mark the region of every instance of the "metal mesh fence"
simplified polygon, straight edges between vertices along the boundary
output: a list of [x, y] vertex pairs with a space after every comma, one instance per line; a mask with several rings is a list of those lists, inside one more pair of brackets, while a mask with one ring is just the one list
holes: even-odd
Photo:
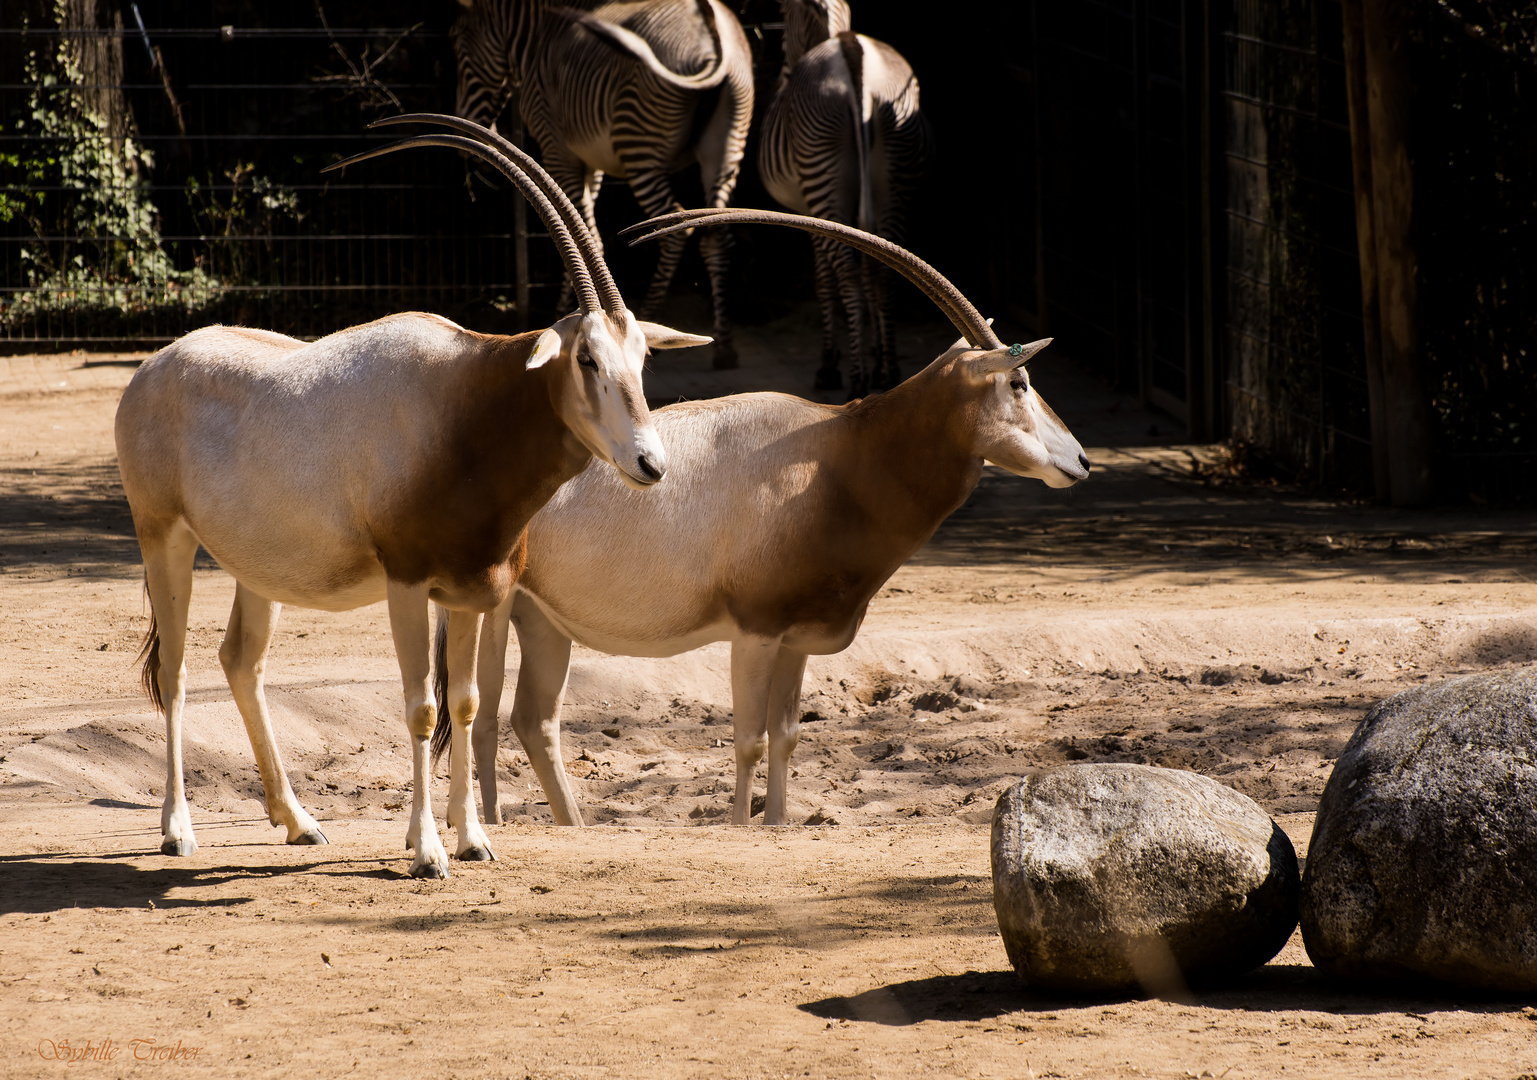
[[[518, 215], [515, 198], [500, 177], [442, 149], [411, 151], [324, 176], [322, 166], [394, 135], [365, 133], [368, 121], [401, 110], [453, 111], [454, 59], [446, 22], [411, 21], [406, 5], [271, 4], [257, 17], [231, 3], [208, 6], [144, 3], [72, 13], [66, 4], [35, 3], [2, 32], [6, 78], [0, 89], [3, 233], [0, 237], [0, 337], [10, 348], [154, 346], [208, 321], [252, 322], [296, 336], [312, 336], [409, 307], [438, 311], [481, 329], [507, 329], [520, 322], [513, 242]], [[548, 245], [533, 245], [530, 273], [536, 297], [558, 285], [558, 265]]]

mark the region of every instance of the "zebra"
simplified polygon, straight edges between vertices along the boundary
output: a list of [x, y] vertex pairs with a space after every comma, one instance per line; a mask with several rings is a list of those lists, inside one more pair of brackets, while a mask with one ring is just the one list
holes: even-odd
[[[779, 0], [785, 16], [784, 65], [760, 132], [759, 171], [768, 194], [792, 211], [858, 227], [902, 243], [909, 206], [934, 157], [931, 130], [919, 107], [919, 83], [902, 55], [884, 42], [851, 32], [847, 0]], [[849, 394], [852, 399], [899, 382], [888, 273], [842, 244], [814, 236], [815, 281], [823, 322], [822, 365], [814, 381], [817, 389], [836, 389], [842, 386], [836, 338], [839, 304], [843, 309], [850, 353]], [[875, 361], [870, 374], [865, 369], [866, 325], [875, 330]]]
[[[720, 0], [650, 0], [604, 3], [593, 0], [459, 0], [467, 8], [451, 29], [458, 67], [456, 114], [491, 128], [516, 88], [525, 126], [538, 142], [544, 166], [579, 208], [596, 238], [595, 205], [604, 174], [626, 179], [646, 216], [681, 209], [669, 177], [693, 161], [699, 162], [707, 206], [726, 207], [736, 186], [752, 114], [754, 89], [751, 53], [738, 19]], [[730, 235], [714, 228], [700, 239], [712, 289], [716, 368], [738, 366], [725, 306]], [[687, 238], [680, 236], [662, 250], [640, 314], [653, 313], [667, 293]], [[558, 306], [568, 305], [572, 286], [567, 280]]]

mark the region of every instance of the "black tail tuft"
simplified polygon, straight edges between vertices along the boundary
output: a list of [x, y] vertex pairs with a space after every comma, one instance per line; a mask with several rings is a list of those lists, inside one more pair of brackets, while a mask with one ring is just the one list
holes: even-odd
[[435, 636], [433, 664], [434, 674], [434, 686], [437, 710], [437, 723], [431, 739], [432, 763], [435, 772], [439, 760], [450, 748], [452, 723], [448, 708], [447, 641], [448, 627], [448, 611], [439, 607]]
[[142, 663], [141, 674], [141, 686], [159, 713], [165, 714], [165, 706], [158, 678], [160, 666], [158, 625], [151, 605], [150, 622], [136, 661]]

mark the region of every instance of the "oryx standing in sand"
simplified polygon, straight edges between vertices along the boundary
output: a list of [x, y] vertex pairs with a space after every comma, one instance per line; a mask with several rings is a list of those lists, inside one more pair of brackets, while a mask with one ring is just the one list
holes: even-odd
[[167, 770], [162, 851], [185, 856], [197, 848], [181, 776], [185, 637], [195, 554], [200, 543], [238, 583], [220, 658], [257, 755], [272, 823], [287, 826], [288, 843], [326, 843], [317, 823], [295, 800], [274, 741], [263, 689], [265, 656], [282, 603], [338, 611], [386, 600], [402, 678], [413, 762], [413, 803], [407, 836], [413, 876], [446, 877], [447, 862], [429, 801], [428, 739], [438, 719], [429, 684], [429, 597], [448, 609], [448, 707], [463, 765], [453, 771], [447, 814], [461, 860], [494, 858], [475, 813], [465, 734], [476, 708], [475, 669], [480, 615], [508, 599], [521, 563], [520, 543], [528, 520], [559, 486], [598, 456], [633, 489], [648, 489], [667, 473], [667, 457], [642, 393], [641, 368], [648, 347], [678, 347], [710, 340], [639, 322], [627, 309], [580, 217], [536, 165], [492, 133], [452, 117], [421, 116], [475, 136], [431, 134], [350, 158], [344, 165], [408, 146], [451, 146], [490, 161], [536, 206], [560, 249], [580, 296], [580, 311], [541, 331], [506, 338], [469, 332], [434, 314], [403, 313], [306, 343], [265, 331], [214, 326], [189, 334], [159, 352], [135, 372], [116, 413], [116, 443], [122, 478], [142, 551], [152, 612], [143, 672], [146, 688], [167, 719]]
[[[872, 596], [971, 494], [986, 462], [1060, 488], [1087, 478], [1090, 466], [1081, 446], [1034, 389], [1023, 365], [1049, 341], [1005, 347], [972, 305], [936, 270], [907, 251], [868, 233], [816, 219], [762, 210], [679, 213], [640, 225], [651, 239], [679, 228], [724, 222], [785, 224], [856, 248], [901, 272], [935, 301], [963, 337], [919, 373], [884, 394], [844, 406], [822, 405], [779, 393], [756, 393], [671, 405], [652, 414], [672, 456], [668, 484], [649, 496], [632, 493], [605, 470], [589, 468], [562, 488], [529, 524], [527, 565], [515, 594], [487, 618], [479, 666], [480, 698], [471, 736], [487, 821], [500, 820], [494, 773], [508, 616], [517, 629], [522, 659], [511, 720], [560, 824], [582, 823], [560, 756], [560, 715], [573, 641], [609, 654], [663, 657], [729, 639], [736, 767], [733, 824], [749, 823], [754, 769], [766, 750], [769, 756], [765, 824], [784, 824], [790, 756], [798, 740], [801, 684], [808, 655], [837, 653], [853, 642]], [[446, 747], [451, 730], [440, 720], [434, 749]]]

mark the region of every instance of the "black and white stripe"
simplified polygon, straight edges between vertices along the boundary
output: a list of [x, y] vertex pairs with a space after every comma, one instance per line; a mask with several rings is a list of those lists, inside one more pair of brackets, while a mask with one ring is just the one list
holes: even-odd
[[[718, 0], [649, 0], [643, 3], [597, 3], [587, 0], [475, 0], [453, 29], [459, 72], [457, 113], [491, 127], [516, 86], [526, 127], [539, 143], [543, 165], [581, 209], [595, 236], [594, 204], [605, 172], [627, 180], [646, 216], [680, 209], [669, 176], [697, 160], [708, 206], [726, 206], [736, 185], [753, 108], [752, 58], [738, 19]], [[725, 289], [730, 241], [725, 229], [711, 229], [700, 241], [713, 288], [716, 366], [735, 366], [735, 352], [725, 314]], [[666, 294], [686, 240], [681, 235], [664, 245], [640, 314], [652, 312]]]
[[[901, 244], [910, 203], [933, 159], [932, 135], [919, 107], [919, 83], [902, 55], [883, 42], [850, 31], [845, 0], [781, 0], [786, 15], [785, 64], [778, 90], [764, 117], [759, 150], [759, 170], [768, 192], [789, 210], [861, 228]], [[823, 362], [816, 381], [820, 389], [841, 386], [836, 336], [841, 306], [850, 347], [850, 397], [893, 386], [898, 380], [888, 272], [842, 244], [814, 236], [817, 291], [823, 318]], [[874, 364], [866, 370], [867, 336], [874, 329]]]

